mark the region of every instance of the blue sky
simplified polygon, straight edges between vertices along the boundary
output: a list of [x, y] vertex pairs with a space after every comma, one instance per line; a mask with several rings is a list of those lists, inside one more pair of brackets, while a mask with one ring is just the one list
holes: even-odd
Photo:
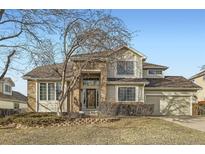
[[[136, 35], [131, 43], [132, 47], [139, 51], [143, 53], [147, 56], [147, 61], [153, 63], [165, 65], [170, 68], [166, 71], [166, 75], [179, 75], [184, 76], [188, 78], [199, 71], [201, 66], [205, 63], [205, 10], [112, 10], [112, 14], [122, 19], [131, 31], [137, 31]], [[22, 79], [20, 74], [15, 80], [16, 84], [15, 90], [17, 90], [25, 94], [27, 86], [25, 81]]]

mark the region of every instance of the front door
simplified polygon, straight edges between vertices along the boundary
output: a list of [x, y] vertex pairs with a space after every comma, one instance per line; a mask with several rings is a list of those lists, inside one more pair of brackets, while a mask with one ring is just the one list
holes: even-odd
[[86, 97], [87, 95], [86, 99], [87, 97], [86, 101], [86, 105], [87, 109], [96, 109], [96, 89], [86, 89]]

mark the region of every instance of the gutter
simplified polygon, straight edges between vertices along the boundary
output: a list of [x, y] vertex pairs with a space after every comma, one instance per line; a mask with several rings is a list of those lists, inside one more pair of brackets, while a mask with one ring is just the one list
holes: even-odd
[[167, 87], [145, 87], [145, 90], [183, 90], [190, 91], [188, 90], [196, 91], [202, 89], [200, 88], [181, 88]]
[[24, 76], [23, 79], [26, 80], [37, 80], [35, 81], [40, 80], [53, 80], [51, 81], [62, 80], [59, 78], [33, 78], [28, 76]]
[[150, 83], [148, 82], [127, 82], [113, 81], [109, 81], [106, 83], [110, 85], [123, 84], [127, 84], [140, 85], [138, 84], [142, 85], [146, 85]]

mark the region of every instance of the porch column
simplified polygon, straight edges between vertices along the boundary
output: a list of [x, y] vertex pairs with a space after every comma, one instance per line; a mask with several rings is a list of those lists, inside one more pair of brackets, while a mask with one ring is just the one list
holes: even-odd
[[105, 103], [107, 98], [106, 94], [107, 92], [106, 93], [107, 87], [107, 72], [106, 63], [101, 63], [100, 68], [101, 72], [100, 79], [100, 103]]

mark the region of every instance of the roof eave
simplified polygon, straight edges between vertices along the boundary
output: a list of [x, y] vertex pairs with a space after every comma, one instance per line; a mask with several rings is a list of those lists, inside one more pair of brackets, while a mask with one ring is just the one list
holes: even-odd
[[150, 83], [148, 82], [127, 82], [123, 81], [125, 82], [121, 81], [109, 81], [106, 83], [111, 85], [122, 84], [131, 84], [140, 85], [138, 84], [143, 85], [147, 85]]
[[147, 67], [142, 69], [145, 69], [143, 70], [150, 69], [160, 69], [164, 70], [164, 71], [168, 69], [170, 67], [163, 67], [165, 68], [161, 67]]
[[174, 87], [145, 87], [145, 89], [150, 90], [192, 90], [196, 91], [201, 89], [199, 88], [194, 88], [196, 87], [190, 88], [186, 88], [180, 87], [182, 88]]
[[45, 78], [33, 77], [27, 76], [23, 76], [23, 79], [26, 80], [59, 80], [61, 78]]
[[198, 73], [199, 74], [194, 75], [190, 78], [188, 79], [191, 80], [201, 77], [205, 75], [205, 71], [202, 71]]

